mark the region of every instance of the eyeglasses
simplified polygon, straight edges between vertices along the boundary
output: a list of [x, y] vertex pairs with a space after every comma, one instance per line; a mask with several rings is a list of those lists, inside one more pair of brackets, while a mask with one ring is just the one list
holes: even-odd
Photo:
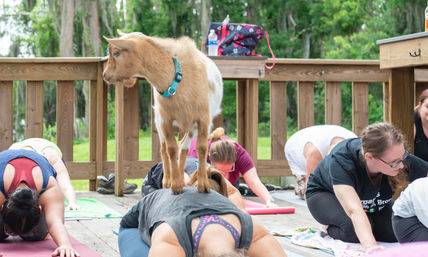
[[409, 153], [406, 149], [405, 152], [402, 157], [401, 160], [400, 160], [396, 162], [391, 164], [392, 163], [387, 162], [381, 158], [376, 158], [378, 159], [387, 165], [391, 168], [393, 168], [397, 166], [409, 157]]
[[222, 164], [219, 168], [218, 166], [219, 166], [217, 163], [217, 166], [213, 164], [214, 167], [218, 170], [222, 172], [229, 172], [227, 173], [234, 172], [235, 170], [235, 162], [234, 164], [233, 162], [232, 167], [230, 170], [226, 170], [220, 169], [220, 167], [224, 166]]

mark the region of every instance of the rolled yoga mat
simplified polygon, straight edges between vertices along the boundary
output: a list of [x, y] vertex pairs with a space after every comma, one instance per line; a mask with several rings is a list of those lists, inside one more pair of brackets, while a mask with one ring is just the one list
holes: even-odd
[[257, 202], [245, 199], [244, 198], [244, 202], [246, 210], [249, 214], [255, 215], [268, 214], [291, 214], [295, 213], [295, 208], [293, 207], [284, 207], [268, 208], [264, 206], [266, 205]]

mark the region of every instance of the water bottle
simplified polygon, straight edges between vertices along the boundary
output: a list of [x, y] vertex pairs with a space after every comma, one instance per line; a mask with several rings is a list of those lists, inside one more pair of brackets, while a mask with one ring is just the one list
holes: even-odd
[[217, 35], [214, 30], [215, 29], [211, 29], [209, 34], [208, 37], [208, 55], [211, 56], [217, 56], [217, 45], [218, 39]]
[[427, 6], [425, 10], [425, 32], [427, 32], [428, 30], [428, 0], [427, 2]]

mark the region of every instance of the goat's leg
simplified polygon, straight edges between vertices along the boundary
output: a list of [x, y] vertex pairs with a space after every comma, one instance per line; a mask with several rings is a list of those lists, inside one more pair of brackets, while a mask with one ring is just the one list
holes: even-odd
[[198, 156], [199, 165], [197, 173], [198, 181], [198, 183], [197, 187], [199, 192], [202, 193], [208, 193], [210, 190], [210, 185], [208, 181], [206, 167], [205, 163], [206, 163], [208, 147], [208, 124], [201, 122], [199, 122], [198, 127], [198, 132], [196, 148]]
[[169, 188], [171, 187], [170, 176], [171, 178], [171, 173], [170, 162], [169, 157], [167, 153], [167, 149], [165, 141], [161, 143], [161, 147], [160, 149], [161, 153], [161, 157], [163, 165], [163, 174], [164, 172], [162, 183], [162, 187], [165, 188]]
[[169, 158], [170, 158], [171, 166], [171, 189], [174, 194], [181, 194], [185, 185], [184, 180], [184, 162], [182, 166], [182, 167], [179, 168], [177, 157], [178, 157], [178, 146], [176, 141], [174, 137], [172, 137], [172, 140], [167, 142]]
[[170, 179], [171, 189], [174, 194], [178, 194], [182, 193], [184, 185], [185, 187], [184, 180], [184, 169], [180, 171], [178, 165], [178, 159], [177, 161], [178, 153], [178, 145], [176, 140], [174, 136], [173, 127], [166, 124], [162, 127], [162, 131], [165, 139], [167, 151], [169, 159], [170, 165]]
[[192, 131], [186, 133], [184, 137], [180, 140], [180, 157], [179, 168], [184, 171], [186, 160], [192, 140], [193, 140], [194, 136], [197, 132], [196, 130]]

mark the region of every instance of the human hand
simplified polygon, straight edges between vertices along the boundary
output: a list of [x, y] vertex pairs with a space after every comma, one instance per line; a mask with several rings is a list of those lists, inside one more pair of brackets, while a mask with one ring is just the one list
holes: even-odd
[[380, 245], [375, 244], [377, 245], [373, 245], [369, 247], [367, 247], [365, 248], [365, 252], [366, 254], [370, 254], [379, 250], [384, 249], [384, 247]]
[[73, 246], [69, 246], [63, 245], [58, 247], [57, 247], [54, 252], [52, 252], [51, 256], [69, 257], [80, 257], [80, 254], [71, 247]]
[[72, 204], [69, 204], [67, 208], [69, 210], [79, 210], [82, 208], [75, 203]]
[[278, 207], [278, 205], [274, 203], [274, 202], [273, 198], [269, 198], [267, 202], [266, 203], [266, 207], [269, 208], [274, 208]]

